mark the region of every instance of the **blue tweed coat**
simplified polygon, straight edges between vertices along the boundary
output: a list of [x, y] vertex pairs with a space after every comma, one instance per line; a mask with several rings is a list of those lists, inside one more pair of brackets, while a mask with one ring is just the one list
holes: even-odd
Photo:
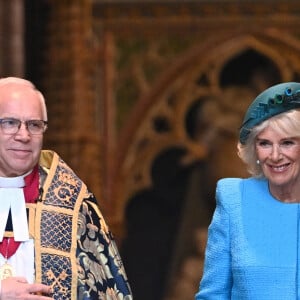
[[216, 195], [217, 206], [208, 232], [208, 241], [206, 250], [204, 271], [199, 290], [195, 297], [196, 300], [229, 300], [290, 300], [300, 299], [299, 269], [300, 237], [299, 227], [300, 203], [284, 203], [273, 198], [268, 189], [268, 182], [264, 179], [251, 178], [247, 179], [228, 178], [218, 181]]

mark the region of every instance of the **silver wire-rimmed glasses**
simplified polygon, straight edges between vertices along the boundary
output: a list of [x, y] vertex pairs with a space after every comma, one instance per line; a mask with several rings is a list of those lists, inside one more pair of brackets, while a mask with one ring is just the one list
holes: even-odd
[[30, 120], [22, 121], [18, 119], [12, 118], [3, 118], [1, 119], [0, 120], [0, 126], [4, 134], [12, 134], [10, 135], [16, 134], [19, 130], [22, 124], [25, 124], [25, 126], [29, 133], [33, 135], [40, 135], [44, 133], [47, 128], [47, 126], [48, 122], [43, 120]]

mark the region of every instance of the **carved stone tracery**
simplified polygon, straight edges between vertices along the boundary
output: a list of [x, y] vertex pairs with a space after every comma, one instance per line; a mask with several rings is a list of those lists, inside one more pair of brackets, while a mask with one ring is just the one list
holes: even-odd
[[[120, 154], [117, 166], [118, 172], [118, 186], [124, 186], [113, 190], [122, 194], [115, 199], [120, 199], [120, 206], [125, 207], [124, 199], [128, 199], [136, 192], [151, 185], [150, 170], [153, 159], [164, 149], [176, 146], [187, 148], [189, 154], [184, 163], [204, 159], [210, 147], [200, 141], [191, 139], [186, 132], [185, 121], [188, 110], [195, 101], [202, 101], [212, 97], [224, 99], [224, 87], [221, 86], [220, 79], [221, 72], [227, 62], [234, 57], [250, 49], [268, 58], [280, 71], [281, 81], [291, 81], [300, 70], [299, 61], [296, 54], [300, 45], [294, 37], [288, 36], [292, 44], [294, 56], [290, 55], [291, 45], [280, 40], [285, 33], [278, 31], [276, 36], [275, 32], [262, 34], [255, 32], [250, 34], [246, 33], [221, 37], [219, 36], [203, 45], [196, 46], [179, 56], [160, 76], [155, 82], [149, 92], [144, 93], [135, 107], [124, 130], [120, 132], [121, 149], [128, 149]], [[251, 99], [245, 104], [242, 99], [234, 98], [230, 104], [234, 107], [242, 105], [244, 109]], [[208, 82], [204, 84], [197, 82], [200, 77], [206, 77]], [[165, 130], [155, 126], [159, 119]], [[220, 124], [226, 116], [220, 115], [217, 119]], [[238, 129], [239, 119], [236, 123], [234, 129]], [[215, 116], [206, 116], [208, 119]], [[210, 127], [215, 125], [211, 122]]]
[[[103, 4], [95, 17], [95, 26], [113, 37], [115, 63], [111, 62], [111, 71], [114, 75], [114, 80], [111, 86], [115, 92], [111, 105], [115, 105], [115, 116], [118, 122], [113, 135], [117, 140], [112, 156], [116, 158], [111, 170], [112, 182], [110, 198], [114, 200], [114, 220], [117, 232], [126, 236], [124, 229], [117, 226], [124, 223], [124, 213], [130, 199], [141, 191], [149, 188], [153, 185], [152, 170], [153, 163], [158, 156], [169, 149], [180, 147], [188, 151], [181, 161], [182, 167], [203, 160], [209, 165], [211, 172], [206, 178], [207, 182], [198, 183], [206, 186], [220, 177], [229, 176], [247, 176], [235, 152], [236, 135], [245, 108], [257, 93], [271, 84], [281, 81], [300, 80], [299, 39], [299, 21], [300, 5], [295, 2], [289, 4], [278, 1], [271, 4], [263, 1], [255, 3], [246, 1], [222, 3], [197, 2], [198, 3], [162, 4], [136, 4], [129, 6]], [[194, 241], [198, 247], [194, 255], [178, 263], [170, 272], [175, 271], [169, 285], [179, 287], [174, 290], [170, 289], [168, 296], [171, 300], [192, 298], [200, 280], [206, 229], [195, 229]], [[239, 85], [221, 82], [228, 64], [247, 53], [253, 53], [259, 58], [261, 57], [271, 65], [271, 70], [259, 69], [257, 75], [246, 75], [249, 65], [239, 65], [240, 77], [247, 78]], [[188, 115], [197, 102], [199, 106], [198, 133], [191, 136], [186, 123]], [[195, 262], [199, 263], [196, 270], [189, 267]], [[258, 67], [259, 62], [254, 62]]]

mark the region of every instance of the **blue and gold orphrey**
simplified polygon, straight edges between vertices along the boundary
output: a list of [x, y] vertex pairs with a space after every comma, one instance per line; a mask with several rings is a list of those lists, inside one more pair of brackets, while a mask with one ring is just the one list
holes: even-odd
[[61, 160], [57, 154], [51, 151], [42, 151], [40, 162], [41, 166], [49, 170], [44, 183], [42, 201], [37, 202], [35, 218], [35, 239], [36, 281], [53, 287], [53, 299], [70, 300], [77, 299], [77, 285], [78, 271], [76, 263], [76, 253], [78, 213], [83, 200], [87, 193], [87, 188], [83, 183], [67, 165]]

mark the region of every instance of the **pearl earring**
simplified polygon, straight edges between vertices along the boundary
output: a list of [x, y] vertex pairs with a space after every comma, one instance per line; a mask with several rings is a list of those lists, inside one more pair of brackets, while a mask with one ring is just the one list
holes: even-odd
[[260, 163], [260, 161], [258, 160], [256, 162], [258, 166]]

